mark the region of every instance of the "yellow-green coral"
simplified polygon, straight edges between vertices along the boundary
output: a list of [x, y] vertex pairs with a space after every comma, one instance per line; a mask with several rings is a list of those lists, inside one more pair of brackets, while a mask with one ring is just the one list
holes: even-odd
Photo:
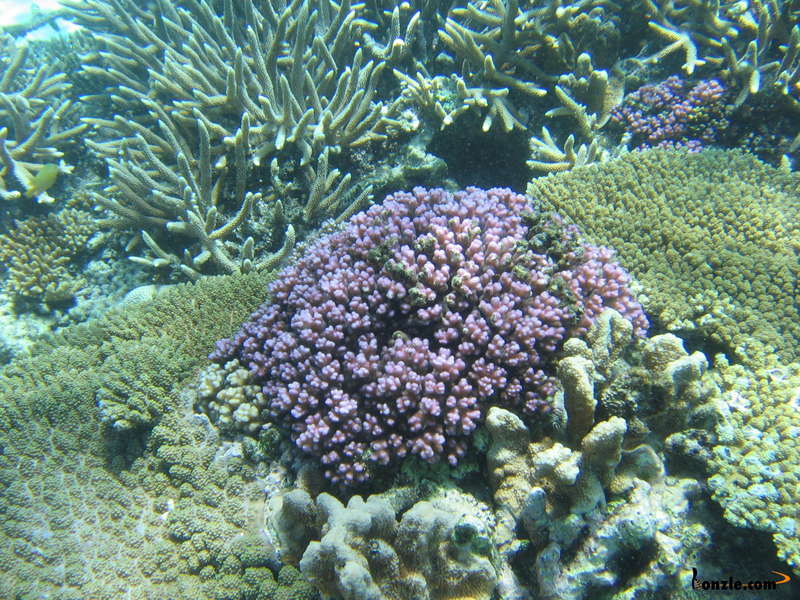
[[644, 286], [646, 309], [657, 325], [673, 331], [694, 330], [726, 348], [737, 360], [762, 365], [774, 352], [787, 361], [800, 355], [800, 321], [797, 310], [798, 256], [800, 249], [800, 174], [776, 170], [741, 152], [709, 150], [694, 154], [662, 150], [631, 153], [608, 163], [575, 169], [570, 172], [532, 180], [527, 192], [580, 226], [589, 239], [615, 247], [622, 263]]
[[[262, 600], [312, 597], [308, 584], [289, 573], [272, 574], [269, 549], [254, 527], [264, 492], [251, 467], [235, 456], [220, 458], [212, 431], [183, 411], [178, 392], [182, 378], [194, 375], [215, 340], [234, 331], [251, 310], [261, 302], [268, 277], [261, 275], [209, 278], [198, 284], [173, 287], [149, 304], [122, 307], [100, 320], [74, 327], [33, 347], [30, 356], [16, 359], [0, 372], [0, 501], [0, 582], [7, 597], [114, 598], [126, 595], [137, 598]], [[148, 436], [104, 432], [97, 404], [98, 390], [105, 388], [118, 399], [127, 390], [136, 390], [126, 402], [153, 427]], [[162, 392], [154, 406], [151, 396], [138, 391]]]
[[709, 467], [713, 474], [709, 481], [713, 496], [725, 509], [725, 517], [734, 524], [772, 532], [778, 551], [778, 556], [800, 573], [800, 505], [797, 500], [800, 495], [800, 363], [751, 370], [739, 365], [732, 365], [719, 356], [712, 375], [720, 389], [726, 410], [725, 418], [716, 427], [718, 442], [712, 451]]
[[69, 272], [68, 266], [74, 256], [83, 250], [88, 239], [97, 229], [92, 215], [79, 209], [69, 208], [45, 217], [34, 217], [21, 221], [15, 221], [15, 228], [0, 237], [0, 258], [8, 269], [7, 289], [16, 296], [43, 301], [51, 305], [71, 300], [74, 295], [83, 285], [83, 280]]

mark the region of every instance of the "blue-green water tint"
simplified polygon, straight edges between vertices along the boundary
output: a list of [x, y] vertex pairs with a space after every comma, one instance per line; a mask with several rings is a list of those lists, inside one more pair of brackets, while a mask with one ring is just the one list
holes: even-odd
[[[0, 598], [215, 598], [568, 599], [716, 597], [723, 582], [755, 589], [727, 592], [741, 598], [797, 598], [798, 453], [797, 278], [800, 128], [800, 15], [796, 3], [577, 3], [492, 0], [338, 2], [334, 0], [72, 0], [59, 3], [0, 2], [0, 484]], [[482, 405], [478, 433], [457, 466], [413, 457], [394, 470], [379, 464], [384, 447], [370, 444], [362, 457], [374, 472], [368, 484], [348, 489], [329, 484], [320, 474], [324, 455], [296, 447], [302, 428], [282, 429], [262, 388], [266, 375], [208, 361], [216, 341], [230, 336], [267, 297], [267, 285], [350, 218], [393, 192], [427, 188], [508, 187], [534, 195], [533, 212], [555, 211], [580, 228], [587, 242], [613, 248], [651, 322], [644, 339], [623, 335], [608, 315], [591, 333], [568, 340], [538, 375], [555, 381], [547, 418], [499, 411], [500, 397]], [[492, 251], [482, 247], [461, 262], [455, 248], [429, 258], [430, 239], [403, 250], [386, 238], [362, 270], [404, 269], [413, 298], [438, 319], [470, 316], [457, 297], [429, 284], [426, 264], [454, 286]], [[412, 437], [417, 413], [454, 410], [459, 394], [440, 399], [410, 378], [399, 385], [411, 400], [403, 423], [367, 420], [380, 398], [358, 398], [358, 425]], [[502, 338], [521, 321], [491, 316], [491, 307], [512, 289], [484, 285], [472, 319], [485, 319], [495, 353], [511, 352]], [[359, 359], [379, 373], [397, 366], [354, 334], [329, 351], [334, 372]], [[503, 281], [547, 282], [548, 264], [536, 273], [521, 273], [512, 260], [552, 242], [545, 231], [514, 248]], [[399, 318], [375, 335], [376, 345], [426, 336], [439, 322], [414, 322], [409, 334]], [[430, 336], [431, 348], [475, 361], [467, 347]], [[334, 319], [338, 288], [327, 281], [312, 282], [330, 291], [325, 318]], [[302, 387], [329, 385], [298, 376], [294, 410], [303, 413]], [[344, 421], [331, 410], [320, 435], [332, 439]], [[372, 288], [353, 286], [347, 302], [368, 298]], [[439, 365], [417, 367], [433, 381]], [[403, 251], [421, 262], [402, 266]], [[444, 223], [443, 239], [461, 224]], [[348, 336], [362, 325], [341, 324]]]

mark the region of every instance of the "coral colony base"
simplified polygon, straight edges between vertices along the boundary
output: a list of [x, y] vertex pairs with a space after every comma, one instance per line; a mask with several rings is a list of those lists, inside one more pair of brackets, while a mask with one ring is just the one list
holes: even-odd
[[[370, 462], [386, 465], [412, 454], [432, 463], [442, 458], [455, 466], [490, 403], [522, 410], [530, 416], [548, 412], [547, 398], [555, 392], [554, 359], [566, 337], [585, 334], [603, 308], [614, 308], [633, 323], [636, 336], [645, 333], [648, 323], [629, 287], [629, 278], [608, 249], [583, 243], [575, 227], [565, 225], [557, 215], [539, 213], [530, 199], [506, 189], [483, 190], [472, 188], [452, 195], [444, 190], [416, 188], [412, 193], [399, 192], [365, 212], [354, 216], [343, 230], [319, 241], [293, 266], [285, 270], [270, 287], [271, 297], [232, 338], [220, 341], [209, 358], [230, 370], [231, 360], [248, 370], [259, 389], [250, 401], [234, 407], [213, 402], [206, 406], [215, 420], [250, 427], [273, 419], [290, 429], [295, 445], [323, 461], [326, 475], [333, 482], [349, 484], [368, 480]], [[213, 389], [200, 397], [213, 397]]]

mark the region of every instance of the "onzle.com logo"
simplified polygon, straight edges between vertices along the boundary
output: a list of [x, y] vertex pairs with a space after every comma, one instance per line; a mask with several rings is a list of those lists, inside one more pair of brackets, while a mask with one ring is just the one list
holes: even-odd
[[787, 583], [791, 580], [790, 576], [777, 571], [770, 571], [778, 577], [771, 580], [753, 580], [745, 582], [730, 577], [726, 580], [702, 580], [698, 578], [698, 573], [697, 569], [693, 567], [692, 588], [696, 590], [722, 590], [731, 591], [740, 590], [745, 591], [768, 590], [776, 590], [778, 585]]

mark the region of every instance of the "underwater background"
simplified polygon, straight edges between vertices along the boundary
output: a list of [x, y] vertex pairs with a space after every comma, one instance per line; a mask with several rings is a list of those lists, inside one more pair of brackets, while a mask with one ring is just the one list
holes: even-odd
[[795, 0], [364, 0], [66, 0], [0, 4], [0, 600], [632, 600], [800, 597], [800, 66], [800, 4]]

